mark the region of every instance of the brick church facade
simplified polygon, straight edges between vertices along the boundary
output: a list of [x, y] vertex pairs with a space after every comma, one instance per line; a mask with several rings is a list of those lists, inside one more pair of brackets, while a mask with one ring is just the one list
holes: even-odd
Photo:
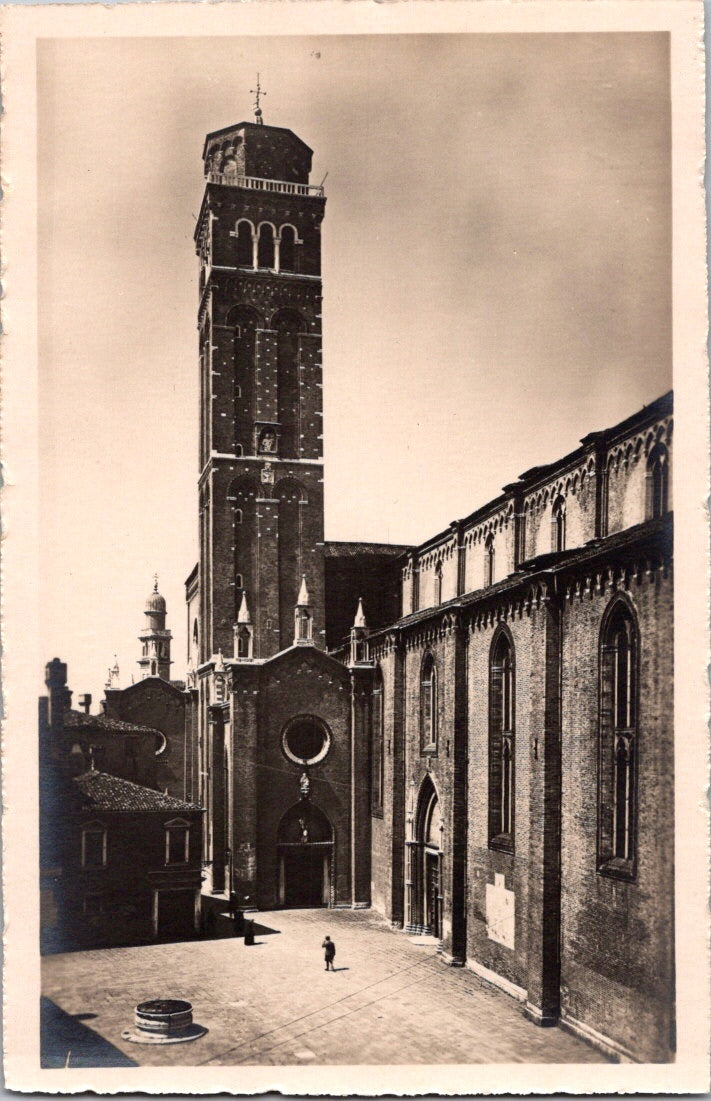
[[194, 237], [200, 264], [198, 325], [200, 362], [199, 561], [186, 583], [189, 629], [184, 798], [206, 807], [203, 855], [211, 891], [234, 891], [243, 906], [371, 906], [411, 935], [434, 934], [451, 964], [468, 966], [521, 1001], [525, 1014], [541, 1025], [562, 1024], [619, 1057], [652, 1062], [674, 1058], [672, 584], [672, 394], [667, 394], [615, 427], [592, 433], [559, 462], [529, 470], [492, 501], [416, 547], [324, 542], [323, 508], [321, 310], [321, 230], [326, 202], [322, 188], [309, 183], [312, 152], [292, 131], [256, 121], [210, 133], [204, 145], [205, 193]]

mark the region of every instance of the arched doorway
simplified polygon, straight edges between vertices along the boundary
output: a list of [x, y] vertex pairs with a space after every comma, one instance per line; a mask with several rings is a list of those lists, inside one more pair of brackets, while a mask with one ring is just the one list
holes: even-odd
[[442, 838], [443, 825], [438, 797], [432, 781], [428, 774], [422, 782], [413, 823], [413, 837], [410, 843], [410, 875], [411, 889], [409, 931], [416, 933], [426, 933], [441, 939], [442, 933]]
[[329, 906], [332, 876], [333, 840], [333, 828], [324, 813], [307, 800], [302, 800], [282, 816], [277, 835], [278, 857], [278, 904], [288, 908]]

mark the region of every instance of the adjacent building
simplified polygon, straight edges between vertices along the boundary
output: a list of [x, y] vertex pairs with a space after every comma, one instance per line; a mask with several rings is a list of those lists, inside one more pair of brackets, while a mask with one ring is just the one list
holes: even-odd
[[46, 668], [47, 696], [40, 699], [40, 842], [41, 950], [51, 952], [191, 938], [200, 931], [202, 870], [202, 808], [155, 789], [156, 747], [163, 735], [153, 729], [87, 712], [72, 711], [66, 665], [55, 658]]

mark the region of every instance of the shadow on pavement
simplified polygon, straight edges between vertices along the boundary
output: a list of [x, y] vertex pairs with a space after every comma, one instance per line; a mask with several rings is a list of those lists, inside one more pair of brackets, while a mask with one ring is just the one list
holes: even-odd
[[[203, 896], [202, 903], [202, 939], [215, 939], [240, 938], [244, 935], [244, 924], [245, 916], [249, 920], [249, 914], [240, 917], [235, 921], [230, 914], [227, 902], [223, 899], [211, 899]], [[264, 936], [279, 935], [282, 931], [261, 924], [252, 919], [253, 932], [255, 936]]]
[[95, 1015], [87, 1014], [69, 1015], [51, 1000], [45, 997], [40, 998], [41, 1068], [107, 1067], [127, 1067], [138, 1065], [112, 1044], [82, 1024], [78, 1018], [87, 1018]]
[[279, 935], [281, 931], [260, 924], [255, 921], [253, 926], [255, 935], [267, 936], [274, 935]]

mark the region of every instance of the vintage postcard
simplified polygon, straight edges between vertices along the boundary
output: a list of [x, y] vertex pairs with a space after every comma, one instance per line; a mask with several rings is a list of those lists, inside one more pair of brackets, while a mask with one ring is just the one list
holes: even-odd
[[6, 1077], [11, 1090], [315, 1095], [702, 1092], [709, 1088], [708, 831], [708, 460], [702, 9], [699, 2], [283, 2], [2, 6], [3, 739]]

